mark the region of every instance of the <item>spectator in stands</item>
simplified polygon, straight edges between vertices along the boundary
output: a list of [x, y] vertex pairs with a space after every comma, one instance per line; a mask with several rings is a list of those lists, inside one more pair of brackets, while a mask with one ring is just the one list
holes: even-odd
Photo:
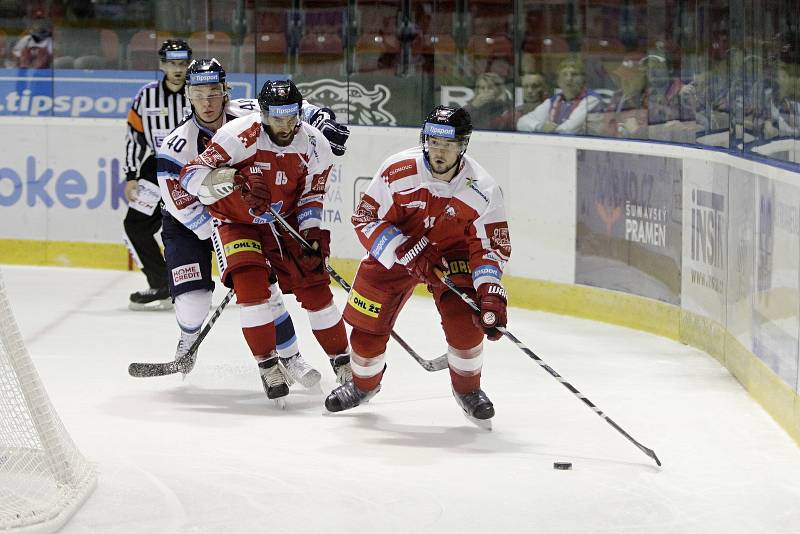
[[588, 90], [585, 85], [585, 68], [583, 63], [578, 57], [572, 57], [564, 60], [559, 64], [557, 81], [558, 85], [557, 93], [543, 102], [532, 111], [521, 117], [517, 123], [517, 130], [529, 132], [586, 133], [586, 120], [587, 114], [598, 106], [601, 101], [598, 95]]
[[800, 64], [781, 61], [779, 65], [777, 76], [777, 89], [771, 97], [768, 105], [767, 118], [763, 126], [764, 139], [772, 139], [778, 137], [800, 137], [800, 89], [798, 85], [800, 81]]
[[605, 137], [647, 138], [647, 108], [648, 104], [647, 91], [648, 78], [646, 64], [646, 58], [639, 54], [633, 54], [625, 57], [621, 63], [609, 73], [611, 79], [615, 87], [607, 104], [598, 105], [593, 112], [589, 113], [587, 120], [588, 133]]
[[18, 68], [25, 68], [42, 69], [51, 67], [53, 56], [53, 42], [51, 26], [49, 20], [45, 17], [43, 12], [39, 11], [34, 13], [31, 25], [27, 33], [23, 34], [13, 47], [12, 54]]
[[519, 118], [532, 111], [547, 98], [548, 89], [545, 79], [541, 74], [536, 73], [522, 74], [521, 82], [523, 97], [523, 102], [513, 110], [506, 111], [501, 122], [504, 125], [504, 129], [514, 129]]
[[510, 95], [506, 89], [503, 78], [494, 72], [486, 72], [477, 77], [473, 98], [464, 107], [470, 115], [474, 127], [478, 129], [501, 130], [512, 129], [509, 112], [511, 111], [513, 103]]

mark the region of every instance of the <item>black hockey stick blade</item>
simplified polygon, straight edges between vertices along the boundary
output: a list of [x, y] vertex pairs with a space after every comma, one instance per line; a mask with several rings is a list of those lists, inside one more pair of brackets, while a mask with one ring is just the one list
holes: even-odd
[[231, 288], [201, 331], [198, 337], [191, 346], [185, 355], [176, 361], [148, 363], [146, 362], [135, 362], [130, 364], [128, 368], [129, 375], [133, 377], [146, 377], [165, 376], [182, 372], [188, 367], [191, 359], [198, 349], [200, 345], [226, 306], [233, 297], [235, 293]]
[[178, 373], [179, 371], [179, 364], [175, 361], [169, 361], [171, 362], [157, 363], [141, 363], [135, 362], [130, 364], [128, 368], [129, 375], [133, 377], [144, 377], [165, 376]]

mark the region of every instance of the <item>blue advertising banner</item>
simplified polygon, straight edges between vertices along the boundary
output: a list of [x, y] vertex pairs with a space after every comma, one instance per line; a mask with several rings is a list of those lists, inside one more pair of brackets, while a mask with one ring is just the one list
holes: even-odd
[[[150, 82], [162, 79], [159, 71], [97, 71], [30, 69], [0, 69], [0, 116], [42, 116], [108, 118], [124, 118], [139, 88]], [[231, 74], [226, 77], [233, 98], [254, 98], [263, 81], [277, 76], [260, 75], [258, 81], [253, 74]]]

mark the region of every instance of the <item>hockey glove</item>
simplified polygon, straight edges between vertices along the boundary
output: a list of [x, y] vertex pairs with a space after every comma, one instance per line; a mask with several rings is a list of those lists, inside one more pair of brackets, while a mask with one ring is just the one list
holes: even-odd
[[310, 118], [310, 124], [319, 129], [325, 138], [329, 141], [333, 153], [337, 156], [341, 156], [345, 153], [346, 149], [345, 145], [350, 134], [349, 129], [344, 125], [340, 124], [335, 121], [335, 113], [328, 108], [321, 108]]
[[245, 203], [253, 215], [260, 216], [269, 210], [271, 203], [271, 195], [268, 183], [261, 175], [252, 175], [246, 178], [237, 174], [235, 178], [236, 185], [240, 187], [240, 192]]
[[317, 227], [312, 227], [301, 232], [301, 234], [312, 247], [313, 251], [303, 247], [302, 255], [297, 259], [305, 271], [316, 271], [325, 264], [323, 262], [330, 256], [330, 232], [327, 230], [323, 230]]
[[505, 327], [507, 323], [507, 295], [505, 290], [501, 285], [492, 283], [484, 283], [479, 286], [477, 292], [477, 302], [480, 309], [480, 314], [473, 317], [475, 325], [483, 329], [488, 339], [494, 341], [502, 338], [502, 333], [495, 327]]
[[438, 248], [423, 235], [419, 240], [412, 237], [408, 239], [396, 249], [396, 255], [400, 264], [404, 265], [411, 275], [419, 281], [432, 287], [436, 287], [442, 284], [436, 271], [447, 272], [448, 266]]

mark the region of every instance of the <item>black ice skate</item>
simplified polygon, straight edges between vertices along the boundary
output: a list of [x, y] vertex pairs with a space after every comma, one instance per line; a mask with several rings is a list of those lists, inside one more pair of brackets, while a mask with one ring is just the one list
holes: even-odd
[[480, 428], [487, 430], [492, 430], [491, 419], [495, 413], [493, 405], [483, 390], [479, 388], [471, 392], [465, 394], [461, 394], [453, 390], [453, 394], [458, 404], [462, 409], [465, 416], [468, 420]]
[[379, 392], [381, 388], [380, 384], [374, 389], [366, 392], [361, 390], [353, 384], [352, 380], [350, 380], [335, 388], [328, 396], [325, 401], [325, 407], [330, 412], [338, 412], [353, 408], [363, 403], [366, 403]]
[[337, 381], [340, 385], [344, 385], [348, 381], [352, 380], [352, 371], [350, 363], [350, 355], [349, 354], [343, 354], [330, 358], [330, 362], [336, 376]]
[[298, 382], [306, 388], [310, 389], [315, 388], [319, 383], [321, 379], [321, 373], [306, 362], [299, 353], [287, 358], [280, 357], [279, 362], [283, 369], [285, 375], [290, 386], [294, 381]]
[[129, 309], [136, 311], [144, 311], [167, 310], [172, 309], [173, 306], [168, 287], [162, 288], [150, 288], [130, 294]]
[[285, 409], [286, 404], [285, 399], [289, 392], [288, 382], [283, 372], [282, 367], [278, 365], [278, 357], [272, 357], [258, 363], [258, 365], [263, 385], [268, 398], [274, 400], [281, 409]]

